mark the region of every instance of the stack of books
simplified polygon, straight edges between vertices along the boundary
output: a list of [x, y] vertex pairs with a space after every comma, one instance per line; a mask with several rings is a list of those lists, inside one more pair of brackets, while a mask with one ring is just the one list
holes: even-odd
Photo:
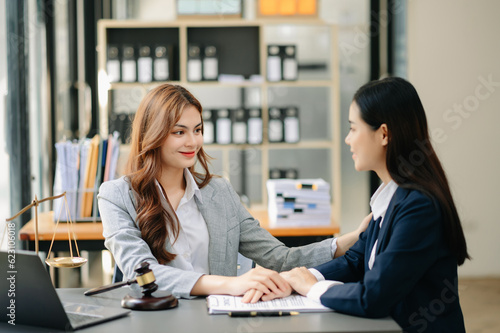
[[331, 208], [330, 185], [322, 179], [270, 179], [267, 181], [269, 225], [273, 227], [306, 226], [322, 226], [331, 224]]

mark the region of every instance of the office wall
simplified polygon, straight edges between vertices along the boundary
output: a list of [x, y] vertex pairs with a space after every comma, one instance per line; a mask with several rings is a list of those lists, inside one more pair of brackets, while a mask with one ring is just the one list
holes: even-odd
[[459, 269], [460, 276], [500, 276], [500, 242], [498, 238], [500, 227], [498, 208], [500, 204], [500, 109], [500, 21], [498, 15], [500, 11], [500, 2], [495, 0], [470, 1], [466, 0], [420, 0], [408, 2], [408, 77], [418, 90], [426, 110], [435, 147], [447, 173], [464, 227], [472, 260]]

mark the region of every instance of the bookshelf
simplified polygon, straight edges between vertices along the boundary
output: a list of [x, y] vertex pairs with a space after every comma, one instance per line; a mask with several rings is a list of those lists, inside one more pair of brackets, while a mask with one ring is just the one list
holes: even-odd
[[[173, 77], [167, 82], [184, 86], [195, 95], [206, 109], [245, 107], [260, 109], [263, 129], [262, 142], [258, 144], [205, 144], [206, 151], [215, 158], [212, 162], [212, 171], [229, 179], [238, 192], [244, 191], [251, 203], [251, 210], [263, 218], [267, 207], [267, 197], [266, 182], [269, 178], [269, 169], [290, 167], [298, 170], [298, 178], [324, 178], [331, 186], [332, 208], [332, 225], [338, 225], [340, 214], [341, 185], [340, 164], [340, 98], [337, 27], [314, 18], [303, 19], [211, 20], [199, 21], [185, 20], [168, 22], [127, 20], [102, 20], [98, 22], [98, 75], [105, 78], [107, 65], [107, 50], [109, 45], [115, 43], [156, 43], [158, 38], [171, 41], [173, 48]], [[110, 127], [110, 115], [118, 109], [125, 110], [132, 115], [144, 95], [153, 87], [168, 81], [143, 83], [135, 82], [116, 82], [108, 84], [105, 79], [99, 80], [99, 114], [100, 134], [107, 137]], [[193, 43], [216, 44], [218, 49], [219, 74], [244, 75], [245, 81], [188, 81], [188, 46]], [[267, 51], [270, 44], [297, 45], [298, 75], [296, 80], [271, 82], [267, 80]], [[299, 107], [300, 140], [294, 143], [280, 142], [270, 142], [268, 137], [269, 109], [273, 107], [285, 108], [291, 105]], [[121, 158], [127, 157], [128, 145], [122, 143], [120, 153]], [[249, 80], [251, 76], [260, 78], [256, 80]], [[308, 54], [302, 58], [301, 50]]]

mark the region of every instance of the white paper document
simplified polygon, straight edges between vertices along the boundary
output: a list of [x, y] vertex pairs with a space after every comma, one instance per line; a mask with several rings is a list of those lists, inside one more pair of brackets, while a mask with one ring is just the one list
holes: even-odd
[[287, 311], [310, 312], [328, 312], [333, 310], [303, 296], [299, 295], [291, 295], [287, 297], [279, 299], [275, 299], [270, 301], [260, 301], [252, 304], [250, 303], [242, 303], [241, 301], [243, 297], [223, 295], [211, 295], [207, 297], [208, 314], [226, 314], [232, 311]]

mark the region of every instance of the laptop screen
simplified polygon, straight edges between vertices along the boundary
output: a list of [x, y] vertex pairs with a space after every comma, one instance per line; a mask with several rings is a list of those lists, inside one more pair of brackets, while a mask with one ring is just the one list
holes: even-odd
[[[1, 293], [0, 302], [1, 309], [5, 309], [0, 321], [18, 325], [27, 325], [60, 329], [65, 330], [70, 330], [78, 328], [71, 324], [64, 307], [60, 300], [47, 271], [46, 267], [36, 253], [24, 251], [16, 251], [15, 255], [4, 252], [0, 252], [0, 263], [4, 263], [4, 268], [0, 270], [0, 290], [6, 290], [7, 292]], [[105, 315], [106, 311], [99, 312], [104, 315], [95, 318], [96, 323], [108, 320], [128, 313], [131, 311], [119, 308], [114, 310], [109, 316]], [[102, 307], [105, 311], [110, 308]]]

